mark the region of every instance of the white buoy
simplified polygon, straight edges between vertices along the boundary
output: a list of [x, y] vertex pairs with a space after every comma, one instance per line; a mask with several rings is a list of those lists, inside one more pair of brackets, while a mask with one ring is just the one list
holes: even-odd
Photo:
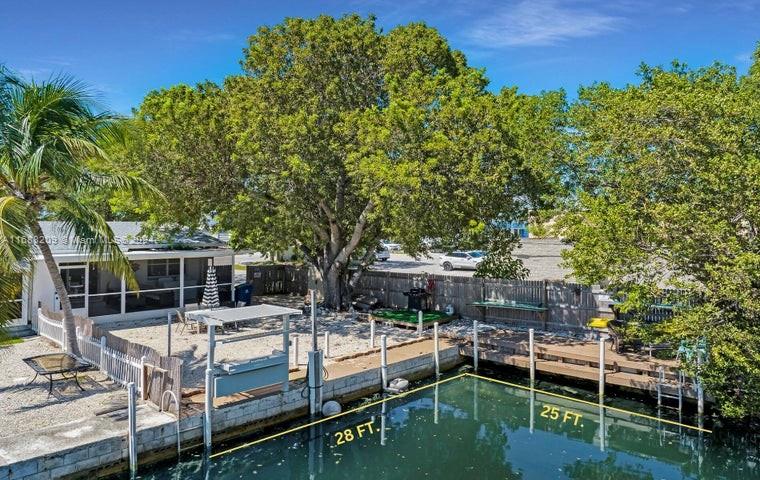
[[342, 412], [342, 406], [336, 401], [332, 400], [327, 402], [323, 406], [322, 411], [323, 417], [328, 417], [336, 415]]

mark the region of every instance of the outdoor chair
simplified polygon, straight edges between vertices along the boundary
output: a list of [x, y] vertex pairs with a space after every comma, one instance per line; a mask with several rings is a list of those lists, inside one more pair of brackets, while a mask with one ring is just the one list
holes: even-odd
[[186, 315], [187, 309], [185, 308], [181, 308], [177, 310], [176, 309], [175, 314], [178, 324], [176, 329], [177, 333], [182, 334], [186, 328], [190, 328], [190, 333], [200, 333], [200, 327], [199, 323], [193, 320], [189, 320]]

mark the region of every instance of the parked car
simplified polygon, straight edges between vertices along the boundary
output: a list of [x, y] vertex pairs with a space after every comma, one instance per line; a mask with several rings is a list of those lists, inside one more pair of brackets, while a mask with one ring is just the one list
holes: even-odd
[[381, 243], [376, 249], [375, 254], [375, 259], [379, 261], [383, 262], [387, 261], [390, 257], [390, 252], [388, 248], [386, 247]]
[[441, 256], [440, 260], [440, 264], [443, 269], [447, 271], [455, 269], [476, 269], [478, 264], [485, 258], [485, 252], [473, 250], [474, 251], [455, 251]]
[[401, 250], [401, 246], [400, 244], [384, 240], [380, 242], [385, 248], [392, 252], [393, 251], [399, 251]]

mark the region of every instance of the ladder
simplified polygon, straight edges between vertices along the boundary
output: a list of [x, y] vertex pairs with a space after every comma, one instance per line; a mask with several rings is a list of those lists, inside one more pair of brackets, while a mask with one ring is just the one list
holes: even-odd
[[665, 393], [663, 387], [670, 385], [665, 376], [665, 371], [663, 366], [658, 367], [658, 378], [656, 386], [657, 392], [657, 403], [658, 407], [663, 406], [662, 404], [663, 398], [673, 399], [677, 399], [678, 403], [678, 411], [681, 412], [683, 407], [683, 395], [685, 384], [685, 374], [680, 370], [677, 371], [676, 389], [677, 393], [675, 394]]

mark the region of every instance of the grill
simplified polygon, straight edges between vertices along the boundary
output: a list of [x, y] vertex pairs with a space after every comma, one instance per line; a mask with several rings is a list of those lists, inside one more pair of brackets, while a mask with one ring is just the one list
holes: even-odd
[[425, 289], [421, 288], [413, 288], [408, 291], [402, 293], [408, 297], [408, 304], [407, 308], [410, 310], [429, 310], [429, 299], [430, 295]]

